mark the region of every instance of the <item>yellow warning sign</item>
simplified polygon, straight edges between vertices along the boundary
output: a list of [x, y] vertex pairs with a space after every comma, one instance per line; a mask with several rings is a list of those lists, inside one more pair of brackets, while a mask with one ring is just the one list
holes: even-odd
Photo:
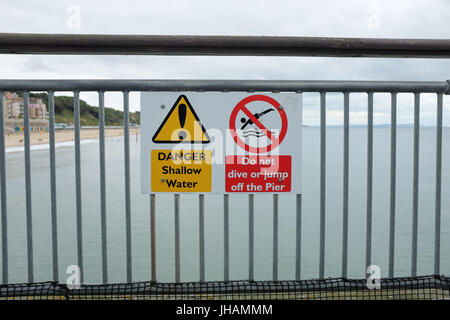
[[151, 192], [211, 192], [211, 183], [212, 153], [210, 150], [151, 150]]
[[189, 101], [185, 95], [180, 95], [154, 135], [152, 139], [153, 143], [209, 143], [210, 139], [200, 120], [192, 107]]

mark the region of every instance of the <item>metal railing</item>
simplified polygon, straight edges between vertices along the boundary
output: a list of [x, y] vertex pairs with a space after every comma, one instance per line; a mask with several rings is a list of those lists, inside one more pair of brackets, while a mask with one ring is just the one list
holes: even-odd
[[450, 58], [450, 39], [404, 39], [307, 37], [255, 36], [215, 36], [167, 35], [118, 35], [76, 34], [5, 34], [0, 33], [0, 53], [27, 54], [107, 54], [118, 55], [122, 54], [147, 55], [235, 55], [251, 56], [256, 55], [272, 56], [371, 57]]
[[[105, 131], [104, 92], [109, 91], [123, 91], [124, 113], [124, 139], [126, 266], [127, 281], [132, 282], [130, 178], [129, 111], [129, 91], [217, 91], [320, 92], [320, 215], [319, 278], [325, 277], [326, 160], [326, 96], [328, 92], [343, 92], [344, 128], [343, 147], [342, 272], [342, 277], [347, 277], [348, 257], [349, 159], [349, 95], [354, 92], [367, 93], [368, 102], [366, 230], [366, 266], [370, 265], [372, 254], [373, 140], [373, 93], [386, 92], [391, 94], [390, 204], [389, 249], [389, 276], [394, 277], [395, 238], [397, 94], [403, 92], [414, 93], [413, 208], [412, 212], [413, 224], [411, 244], [411, 275], [415, 276], [417, 272], [417, 259], [419, 155], [420, 93], [436, 93], [437, 102], [434, 272], [439, 275], [440, 268], [441, 184], [442, 152], [442, 122], [443, 94], [450, 94], [450, 81], [345, 81], [221, 80], [0, 80], [0, 93], [7, 91], [22, 91], [25, 105], [24, 130], [28, 281], [33, 282], [34, 278], [30, 151], [30, 144], [28, 104], [30, 91], [48, 91], [49, 115], [52, 252], [53, 260], [53, 280], [58, 281], [57, 211], [56, 202], [55, 132], [54, 91], [74, 91], [77, 252], [79, 267], [83, 270], [83, 245], [80, 148], [80, 105], [79, 94], [83, 91], [99, 92], [100, 216], [101, 221], [102, 267], [103, 283], [108, 281], [106, 190], [105, 185]], [[105, 54], [233, 55], [268, 55], [378, 57], [407, 57], [450, 58], [450, 40], [354, 39], [278, 37], [131, 36], [59, 35], [38, 35], [0, 34], [0, 53]], [[5, 138], [3, 103], [0, 98], [0, 171], [2, 250], [2, 282], [8, 283], [8, 240]], [[295, 279], [301, 279], [301, 260], [302, 194], [296, 194]], [[204, 195], [199, 195], [199, 280], [205, 281], [205, 254]], [[150, 194], [151, 266], [151, 279], [156, 282], [156, 205], [156, 195]], [[223, 194], [224, 260], [224, 281], [229, 280], [229, 194]], [[248, 280], [254, 280], [254, 195], [248, 195], [249, 227], [249, 249]], [[177, 193], [174, 197], [175, 211], [175, 281], [180, 282], [180, 222], [179, 217], [180, 199]], [[273, 195], [273, 280], [278, 279], [278, 195]]]
[[[413, 174], [413, 228], [411, 246], [411, 275], [416, 276], [417, 266], [418, 205], [420, 100], [420, 93], [437, 93], [436, 170], [435, 239], [434, 272], [439, 275], [440, 252], [442, 138], [442, 122], [443, 94], [450, 94], [450, 85], [449, 81], [437, 82], [395, 82], [321, 81], [283, 81], [157, 80], [0, 80], [0, 91], [23, 91], [25, 110], [24, 143], [25, 147], [26, 211], [28, 271], [28, 281], [32, 283], [34, 279], [31, 186], [30, 151], [30, 133], [27, 129], [29, 118], [26, 106], [29, 102], [29, 92], [48, 90], [49, 110], [51, 197], [53, 272], [53, 280], [58, 282], [58, 265], [55, 150], [54, 127], [54, 91], [74, 91], [76, 202], [77, 248], [78, 264], [83, 271], [83, 247], [80, 146], [80, 91], [99, 91], [100, 183], [102, 262], [103, 283], [108, 283], [105, 171], [105, 149], [104, 92], [122, 87], [124, 106], [125, 203], [126, 265], [127, 282], [132, 282], [130, 183], [129, 125], [129, 91], [233, 91], [320, 92], [320, 247], [319, 278], [325, 277], [326, 160], [326, 92], [343, 92], [344, 121], [343, 202], [342, 276], [347, 277], [348, 249], [349, 122], [349, 97], [352, 92], [366, 92], [368, 101], [367, 170], [366, 227], [366, 266], [371, 265], [372, 247], [373, 128], [373, 98], [375, 92], [389, 92], [391, 96], [391, 153], [389, 251], [389, 277], [394, 275], [396, 158], [397, 104], [397, 92], [414, 92], [414, 141]], [[6, 194], [5, 143], [3, 119], [0, 119], [0, 146], [1, 150], [0, 167], [1, 177], [3, 282], [8, 283], [8, 260]], [[200, 257], [199, 280], [205, 281], [205, 238], [204, 215], [204, 195], [199, 195], [199, 249]], [[249, 214], [249, 260], [248, 279], [254, 281], [254, 194], [248, 196]], [[296, 256], [295, 279], [301, 279], [301, 210], [302, 196], [298, 193], [296, 203]], [[180, 222], [179, 215], [180, 201], [179, 194], [174, 194], [175, 210], [175, 281], [180, 282]], [[229, 280], [229, 195], [225, 194], [223, 199], [224, 203], [224, 280]], [[273, 279], [278, 280], [278, 195], [274, 194], [273, 202]], [[153, 193], [150, 197], [151, 227], [151, 249], [152, 280], [156, 281], [156, 246], [155, 205], [156, 197]], [[0, 105], [1, 112], [4, 105]]]

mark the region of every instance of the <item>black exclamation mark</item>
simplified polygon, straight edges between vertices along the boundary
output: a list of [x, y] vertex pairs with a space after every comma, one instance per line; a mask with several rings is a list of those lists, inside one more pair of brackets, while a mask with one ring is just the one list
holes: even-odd
[[[186, 119], [186, 114], [187, 108], [185, 104], [180, 104], [178, 108], [178, 113], [180, 125], [181, 128], [184, 128], [185, 123]], [[179, 130], [178, 135], [178, 136], [180, 140], [184, 140], [186, 138], [187, 134], [185, 130]]]

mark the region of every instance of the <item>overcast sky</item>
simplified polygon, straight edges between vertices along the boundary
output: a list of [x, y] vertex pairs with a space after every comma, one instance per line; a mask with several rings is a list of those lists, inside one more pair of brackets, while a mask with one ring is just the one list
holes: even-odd
[[[0, 5], [0, 32], [49, 33], [144, 34], [235, 35], [257, 35], [416, 38], [450, 38], [450, 0], [366, 1], [362, 0], [272, 1], [219, 1], [215, 0], [189, 1], [151, 1], [147, 0], [107, 1], [102, 0], [88, 1], [43, 0], [35, 1], [13, 0], [1, 0]], [[450, 59], [404, 59], [276, 57], [169, 57], [147, 56], [57, 56], [1, 55], [0, 60], [0, 77], [4, 79], [93, 79], [97, 78], [120, 79], [276, 79], [319, 80], [450, 80]], [[366, 122], [366, 97], [360, 93], [351, 96], [351, 123], [362, 124]], [[304, 120], [306, 124], [318, 124], [318, 94], [305, 94]], [[342, 94], [329, 94], [329, 110], [327, 121], [331, 124], [342, 124]], [[424, 94], [422, 98], [421, 120], [424, 125], [433, 125], [435, 121], [435, 95]], [[375, 97], [375, 123], [389, 123], [389, 96], [378, 93]], [[402, 94], [399, 98], [399, 123], [411, 123], [413, 99], [411, 95]], [[122, 109], [121, 94], [107, 93], [106, 98], [107, 106]], [[98, 105], [96, 93], [82, 93], [81, 97], [93, 105]], [[450, 99], [446, 95], [444, 119], [446, 125], [450, 125]], [[137, 93], [133, 93], [131, 99], [131, 110], [139, 110], [139, 98]]]

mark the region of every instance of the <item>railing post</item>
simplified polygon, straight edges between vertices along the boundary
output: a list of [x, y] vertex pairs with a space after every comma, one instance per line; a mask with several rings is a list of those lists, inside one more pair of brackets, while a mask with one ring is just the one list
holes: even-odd
[[100, 214], [101, 222], [102, 262], [102, 275], [104, 285], [108, 282], [108, 271], [107, 236], [107, 227], [106, 204], [106, 193], [105, 152], [105, 120], [104, 97], [104, 92], [99, 90], [99, 147], [100, 169], [100, 198], [101, 210]]
[[175, 230], [174, 234], [175, 238], [175, 281], [176, 283], [180, 282], [180, 231], [179, 210], [179, 199], [180, 195], [175, 193], [174, 198], [174, 220]]
[[151, 243], [151, 278], [152, 282], [156, 282], [157, 278], [156, 277], [156, 198], [155, 194], [150, 194], [150, 221]]
[[321, 91], [320, 94], [320, 241], [319, 264], [319, 278], [322, 279], [324, 278], [325, 268], [325, 243], [326, 203], [326, 92]]
[[2, 284], [8, 284], [8, 244], [7, 209], [7, 201], [6, 178], [6, 159], [5, 136], [5, 118], [4, 120], [5, 107], [3, 103], [3, 93], [4, 92], [0, 91], [0, 170], [1, 208], [1, 220], [2, 242]]
[[296, 258], [295, 279], [300, 281], [301, 277], [301, 239], [302, 217], [302, 194], [297, 194], [296, 197]]
[[81, 169], [80, 146], [80, 109], [79, 92], [75, 90], [74, 95], [74, 106], [75, 138], [75, 165], [76, 187], [76, 203], [77, 237], [77, 246], [78, 266], [80, 269], [80, 278], [82, 284], [84, 279], [83, 254], [83, 243], [82, 220], [82, 201], [81, 178]]
[[254, 194], [250, 194], [248, 197], [249, 203], [249, 280], [252, 281], [254, 280]]
[[396, 162], [397, 122], [397, 93], [393, 92], [391, 95], [391, 140], [390, 163], [390, 213], [389, 236], [389, 277], [392, 278], [394, 277], [395, 260], [395, 225], [396, 203]]
[[229, 281], [229, 195], [225, 193], [223, 198], [224, 204], [224, 281]]
[[278, 206], [279, 195], [274, 193], [273, 198], [273, 271], [273, 280], [276, 281], [278, 280], [278, 217], [279, 213]]
[[58, 244], [57, 221], [57, 213], [56, 180], [56, 171], [55, 148], [55, 131], [54, 126], [55, 122], [54, 99], [54, 94], [53, 90], [48, 92], [49, 116], [49, 139], [50, 161], [50, 168], [51, 200], [51, 213], [52, 235], [52, 245], [53, 267], [53, 281], [58, 282], [59, 278], [58, 261]]
[[344, 130], [343, 153], [343, 224], [342, 247], [342, 277], [345, 278], [347, 277], [348, 253], [348, 206], [349, 172], [349, 92], [344, 92]]
[[413, 146], [414, 144], [413, 153], [413, 198], [412, 221], [412, 240], [411, 263], [411, 276], [414, 277], [417, 275], [417, 254], [418, 232], [418, 209], [419, 187], [419, 143], [420, 121], [420, 92], [414, 92], [414, 139]]
[[443, 94], [439, 93], [437, 96], [437, 109], [436, 150], [436, 172], [435, 195], [435, 241], [434, 264], [434, 274], [439, 276], [440, 272], [440, 259], [441, 217], [441, 184], [442, 162], [442, 137], [443, 115]]
[[204, 214], [204, 194], [200, 194], [199, 197], [199, 277], [201, 282], [205, 282], [205, 235]]
[[32, 207], [31, 175], [30, 142], [30, 132], [29, 109], [29, 92], [23, 92], [24, 112], [24, 145], [25, 167], [25, 178], [26, 200], [26, 218], [27, 240], [28, 273], [28, 282], [30, 283], [34, 282], [34, 273], [33, 240]]
[[373, 92], [368, 92], [368, 114], [367, 149], [367, 187], [366, 210], [366, 266], [365, 273], [367, 276], [367, 268], [371, 265], [372, 249], [372, 212], [373, 208], [372, 204], [373, 192]]
[[126, 255], [127, 259], [126, 263], [127, 269], [127, 282], [132, 282], [132, 255], [131, 232], [131, 202], [130, 179], [130, 157], [129, 134], [129, 94], [128, 90], [123, 92], [124, 106], [124, 117], [123, 121], [124, 129], [124, 161], [125, 183], [125, 211], [126, 233]]

